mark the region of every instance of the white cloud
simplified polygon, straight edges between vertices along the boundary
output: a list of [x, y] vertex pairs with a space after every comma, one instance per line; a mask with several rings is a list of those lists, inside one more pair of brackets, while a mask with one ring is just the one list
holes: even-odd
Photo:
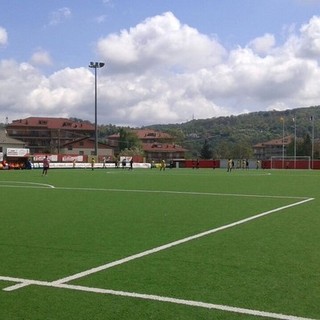
[[31, 63], [35, 65], [45, 65], [49, 66], [52, 65], [52, 60], [49, 53], [47, 51], [40, 49], [39, 49], [32, 55], [31, 59]]
[[102, 2], [104, 5], [113, 6], [113, 2], [110, 0], [102, 0]]
[[208, 67], [213, 66], [221, 61], [226, 52], [224, 48], [214, 39], [200, 33], [195, 29], [181, 23], [172, 13], [168, 12], [160, 16], [156, 16], [148, 19], [129, 30], [122, 30], [120, 34], [112, 34], [100, 40], [97, 45], [100, 56], [109, 61], [112, 72], [132, 72], [141, 73], [156, 69], [179, 71], [194, 70], [204, 67]]
[[320, 18], [315, 16], [310, 19], [309, 23], [302, 26], [300, 30], [301, 35], [300, 36], [297, 42], [298, 48], [298, 54], [304, 57], [309, 58], [318, 58], [320, 54]]
[[47, 77], [43, 76], [39, 71], [30, 64], [26, 63], [19, 64], [11, 60], [3, 60], [0, 64], [0, 87], [1, 93], [0, 111], [1, 117], [10, 115], [11, 120], [31, 115], [38, 116], [73, 116], [81, 115], [84, 119], [88, 119], [88, 114], [83, 113], [81, 109], [85, 110], [85, 105], [89, 105], [89, 100], [93, 96], [92, 92], [93, 84], [93, 77], [89, 70], [83, 68], [77, 69], [64, 69]]
[[2, 46], [6, 46], [8, 42], [8, 35], [6, 29], [0, 26], [0, 47]]
[[249, 45], [255, 52], [265, 54], [267, 53], [274, 47], [275, 43], [275, 39], [274, 35], [266, 33], [264, 36], [256, 38], [249, 43]]
[[[183, 24], [171, 12], [149, 18], [132, 28], [101, 38], [97, 43], [97, 50], [102, 61], [106, 61], [106, 67], [98, 70], [98, 123], [138, 126], [159, 123], [176, 123], [190, 120], [193, 116], [197, 119], [261, 110], [286, 109], [320, 104], [320, 92], [317, 87], [320, 80], [320, 69], [318, 61], [320, 46], [318, 42], [320, 26], [320, 17], [314, 17], [300, 28], [290, 30], [283, 44], [277, 46], [275, 37], [267, 33], [250, 41], [247, 46], [235, 48], [228, 52], [217, 40], [201, 33], [195, 29]], [[12, 119], [30, 115], [63, 116], [74, 116], [94, 122], [94, 77], [93, 70], [88, 68], [67, 68], [46, 76], [40, 73], [35, 67], [35, 62], [51, 62], [50, 55], [41, 49], [33, 56], [32, 64], [15, 62], [10, 60], [0, 60], [0, 121], [10, 113]]]
[[64, 8], [59, 8], [59, 9], [55, 11], [50, 14], [50, 18], [49, 25], [53, 26], [56, 25], [57, 25], [70, 18], [72, 14], [70, 8], [66, 7], [62, 7]]
[[106, 21], [107, 16], [105, 15], [101, 15], [97, 17], [96, 17], [95, 21], [99, 24], [100, 24]]

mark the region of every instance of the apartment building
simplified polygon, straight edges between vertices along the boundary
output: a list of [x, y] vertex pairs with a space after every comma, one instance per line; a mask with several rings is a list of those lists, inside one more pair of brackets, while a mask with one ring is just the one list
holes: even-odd
[[[134, 133], [138, 138], [141, 142], [145, 157], [147, 163], [152, 161], [159, 162], [162, 160], [168, 161], [174, 159], [184, 159], [185, 155], [188, 150], [178, 145], [174, 142], [174, 138], [170, 135], [166, 133], [154, 130], [148, 129], [133, 129], [129, 131]], [[115, 148], [115, 153], [119, 152], [118, 148], [119, 144], [120, 134], [115, 134], [108, 137], [108, 144]]]
[[277, 156], [280, 157], [284, 155], [285, 157], [286, 155], [286, 151], [288, 146], [292, 141], [293, 138], [291, 136], [287, 136], [279, 139], [274, 139], [266, 142], [260, 143], [257, 144], [253, 146], [254, 157], [259, 160], [267, 160]]
[[39, 153], [60, 153], [63, 146], [68, 143], [80, 138], [93, 136], [95, 131], [94, 125], [88, 122], [83, 122], [75, 121], [65, 118], [32, 117], [15, 120], [6, 126], [8, 136], [23, 141], [32, 154]]

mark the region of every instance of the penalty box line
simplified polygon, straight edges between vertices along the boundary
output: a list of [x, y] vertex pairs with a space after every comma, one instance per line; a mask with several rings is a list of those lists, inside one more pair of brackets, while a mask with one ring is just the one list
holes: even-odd
[[[58, 285], [70, 282], [110, 268], [144, 257], [179, 245], [202, 237], [243, 224], [253, 220], [255, 220], [273, 213], [287, 209], [296, 206], [300, 205], [315, 199], [313, 198], [308, 198], [303, 200], [267, 211], [235, 222], [222, 226], [191, 236], [145, 251], [112, 262], [74, 274], [51, 282], [54, 285]], [[27, 281], [18, 281], [18, 284], [2, 289], [5, 291], [11, 291], [19, 289], [31, 284]]]

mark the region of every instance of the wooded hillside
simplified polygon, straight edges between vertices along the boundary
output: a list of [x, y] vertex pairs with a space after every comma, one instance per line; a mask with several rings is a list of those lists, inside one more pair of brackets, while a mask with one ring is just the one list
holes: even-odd
[[147, 126], [150, 128], [167, 132], [176, 137], [178, 143], [190, 150], [190, 157], [199, 156], [203, 147], [206, 142], [212, 150], [214, 158], [224, 158], [228, 157], [237, 158], [241, 157], [250, 158], [252, 155], [252, 146], [260, 142], [265, 142], [273, 139], [282, 138], [284, 132], [285, 136], [291, 135], [294, 136], [296, 127], [296, 134], [297, 138], [304, 139], [307, 135], [312, 136], [312, 129], [314, 124], [314, 136], [316, 140], [320, 131], [320, 106], [306, 108], [299, 108], [291, 110], [281, 111], [256, 112], [234, 116], [195, 120], [179, 124], [157, 125]]

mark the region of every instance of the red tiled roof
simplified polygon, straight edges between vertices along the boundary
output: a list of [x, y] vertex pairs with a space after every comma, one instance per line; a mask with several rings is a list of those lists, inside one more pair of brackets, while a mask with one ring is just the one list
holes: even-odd
[[[66, 143], [62, 145], [62, 148], [66, 148], [66, 147], [75, 145], [80, 142], [83, 141], [87, 141], [92, 142], [93, 145], [95, 143], [95, 139], [90, 137], [82, 137]], [[100, 142], [98, 142], [99, 149], [100, 148], [105, 148], [109, 147], [106, 143]]]
[[143, 142], [142, 147], [145, 152], [185, 152], [188, 150], [178, 145], [173, 144], [161, 143], [144, 143]]
[[142, 140], [147, 139], [172, 139], [172, 137], [168, 134], [163, 132], [147, 129], [136, 130], [136, 129], [132, 131], [138, 136], [138, 138]]
[[291, 136], [287, 136], [283, 138], [285, 139], [279, 138], [281, 139], [276, 139], [254, 145], [254, 147], [261, 147], [259, 148], [266, 146], [276, 146], [287, 145], [291, 143], [292, 142], [292, 138]]
[[[158, 139], [172, 139], [172, 138], [169, 134], [162, 132], [149, 129], [130, 129], [130, 131], [136, 134], [139, 140], [143, 140]], [[117, 139], [121, 136], [120, 135], [118, 132], [117, 134], [114, 134], [107, 137], [110, 139]]]
[[23, 119], [13, 120], [11, 124], [8, 125], [8, 127], [33, 127], [53, 129], [60, 129], [85, 130], [90, 131], [94, 130], [94, 125], [90, 123], [86, 122], [81, 122], [75, 121], [65, 118], [60, 118], [40, 117], [28, 117], [30, 118]]

